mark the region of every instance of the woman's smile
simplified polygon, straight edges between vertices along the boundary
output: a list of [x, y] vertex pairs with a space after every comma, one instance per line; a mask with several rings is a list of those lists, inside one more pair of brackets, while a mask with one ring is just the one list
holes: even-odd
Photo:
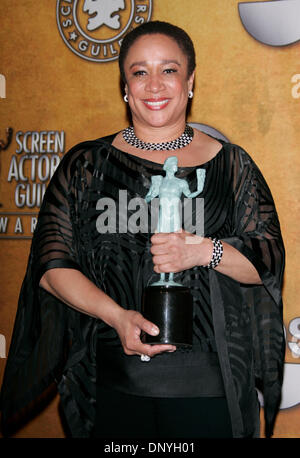
[[170, 100], [171, 99], [165, 98], [153, 98], [149, 99], [144, 99], [143, 102], [148, 109], [158, 111], [156, 110], [161, 110], [163, 109], [169, 104]]

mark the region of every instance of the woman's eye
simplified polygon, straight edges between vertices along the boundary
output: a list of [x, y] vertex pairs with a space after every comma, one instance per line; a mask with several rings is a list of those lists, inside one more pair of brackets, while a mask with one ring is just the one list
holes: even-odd
[[135, 76], [142, 76], [147, 73], [143, 70], [139, 70], [137, 71], [136, 71], [132, 74]]
[[174, 73], [178, 71], [177, 70], [173, 68], [168, 68], [163, 71], [168, 74], [170, 73]]

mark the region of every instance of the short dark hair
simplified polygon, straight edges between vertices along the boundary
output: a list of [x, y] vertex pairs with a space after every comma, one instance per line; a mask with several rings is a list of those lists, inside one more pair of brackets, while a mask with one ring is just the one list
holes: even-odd
[[188, 78], [195, 69], [196, 63], [194, 46], [190, 37], [184, 30], [179, 27], [169, 23], [161, 21], [149, 21], [151, 22], [146, 22], [129, 32], [124, 38], [122, 42], [119, 57], [119, 64], [120, 72], [123, 82], [126, 83], [126, 80], [124, 68], [124, 63], [127, 55], [131, 47], [137, 39], [144, 35], [159, 34], [165, 35], [176, 41], [177, 44], [187, 58], [188, 64]]

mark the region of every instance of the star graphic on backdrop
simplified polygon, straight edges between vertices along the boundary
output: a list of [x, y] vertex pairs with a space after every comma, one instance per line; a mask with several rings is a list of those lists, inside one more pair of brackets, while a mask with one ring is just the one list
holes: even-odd
[[75, 40], [79, 37], [78, 36], [74, 30], [73, 32], [69, 33], [69, 40], [70, 40], [77, 41]]

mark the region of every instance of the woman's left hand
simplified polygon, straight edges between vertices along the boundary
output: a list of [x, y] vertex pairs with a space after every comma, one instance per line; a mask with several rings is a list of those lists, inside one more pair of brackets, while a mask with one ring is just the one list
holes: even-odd
[[210, 262], [213, 250], [213, 245], [210, 239], [191, 234], [183, 230], [172, 233], [157, 233], [152, 236], [151, 241], [152, 243], [151, 252], [153, 256], [154, 270], [157, 273], [177, 272], [189, 269], [196, 266], [206, 265]]

